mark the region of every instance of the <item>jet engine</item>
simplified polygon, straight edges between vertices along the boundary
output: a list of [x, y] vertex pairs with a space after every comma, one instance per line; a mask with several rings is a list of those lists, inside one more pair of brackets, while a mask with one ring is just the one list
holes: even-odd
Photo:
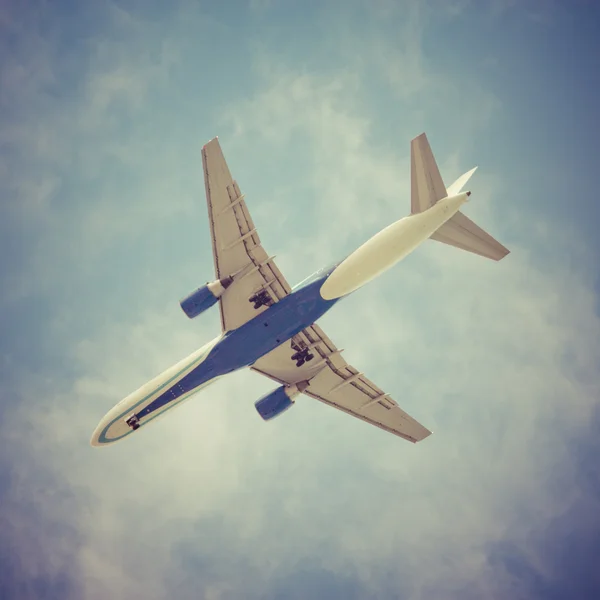
[[230, 285], [233, 281], [233, 277], [228, 277], [214, 281], [199, 288], [180, 301], [181, 308], [190, 319], [194, 318], [215, 304], [219, 298]]
[[282, 386], [276, 389], [262, 397], [255, 403], [255, 407], [262, 418], [266, 421], [271, 419], [281, 414], [294, 404], [294, 399], [302, 390], [306, 388], [307, 382], [300, 382], [299, 384], [295, 384]]

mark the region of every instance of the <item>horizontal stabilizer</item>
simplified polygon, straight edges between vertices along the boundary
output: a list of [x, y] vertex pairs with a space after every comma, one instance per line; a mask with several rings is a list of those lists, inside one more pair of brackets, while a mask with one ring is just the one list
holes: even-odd
[[491, 236], [467, 217], [459, 211], [429, 238], [497, 261], [505, 257], [510, 251]]

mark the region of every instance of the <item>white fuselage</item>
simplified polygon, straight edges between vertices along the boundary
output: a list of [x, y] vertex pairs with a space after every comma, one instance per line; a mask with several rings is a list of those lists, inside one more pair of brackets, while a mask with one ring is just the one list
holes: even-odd
[[[273, 314], [272, 327], [266, 330], [261, 321], [250, 321], [228, 337], [220, 336], [156, 377], [119, 403], [101, 420], [90, 442], [95, 446], [110, 444], [130, 434], [132, 430], [127, 420], [134, 412], [137, 416], [141, 427], [216, 380], [224, 373], [231, 372], [236, 360], [242, 365], [250, 364], [255, 358], [243, 358], [241, 349], [253, 348], [247, 341], [261, 339], [259, 334], [290, 339], [285, 331], [298, 325], [298, 330], [302, 330], [316, 320], [306, 310], [316, 310], [316, 319], [334, 304], [327, 302], [320, 306], [313, 296], [309, 286], [302, 286], [291, 295], [291, 307], [296, 301], [301, 308], [299, 312], [289, 308], [265, 314]], [[442, 199], [426, 211], [403, 218], [382, 230], [351, 254], [329, 274], [323, 275], [324, 281], [315, 293], [323, 301], [335, 300], [354, 291], [391, 267], [427, 239], [441, 226], [453, 216], [467, 199], [468, 193]], [[226, 340], [231, 345], [238, 347], [225, 348], [208, 362], [211, 352]], [[198, 382], [186, 382], [189, 375], [201, 371], [202, 364], [207, 372], [198, 377]], [[284, 329], [281, 334], [276, 332], [277, 314], [282, 314]], [[299, 313], [306, 322], [295, 323]], [[288, 317], [292, 325], [285, 325]], [[281, 308], [284, 302], [274, 305]], [[158, 400], [160, 405], [151, 408]], [[232, 350], [233, 358], [227, 359]]]
[[461, 206], [469, 198], [467, 192], [442, 199], [425, 211], [405, 217], [385, 228], [371, 238], [346, 258], [327, 279], [321, 289], [321, 294], [324, 299], [335, 299], [353, 292], [378, 276], [405, 257], [424, 241], [428, 239], [434, 232], [457, 213]]
[[[141, 411], [167, 389], [175, 385], [206, 359], [212, 349], [217, 345], [221, 338], [219, 336], [148, 382], [113, 407], [105, 416], [98, 425], [92, 437], [91, 444], [96, 447], [114, 442], [131, 433], [131, 430], [124, 419], [134, 411]], [[166, 405], [144, 421], [148, 422], [155, 419], [174, 406], [188, 399], [201, 388], [199, 387], [181, 396], [175, 401]], [[207, 382], [202, 387], [216, 381], [218, 376]]]

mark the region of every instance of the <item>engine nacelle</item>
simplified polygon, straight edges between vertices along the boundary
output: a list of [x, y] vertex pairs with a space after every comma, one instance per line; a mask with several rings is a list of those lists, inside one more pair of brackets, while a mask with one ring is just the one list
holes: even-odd
[[181, 308], [190, 319], [194, 318], [215, 304], [218, 299], [231, 284], [233, 280], [231, 276], [223, 279], [208, 283], [190, 294], [180, 302]]
[[286, 386], [282, 386], [276, 389], [262, 397], [255, 403], [256, 410], [265, 421], [269, 420], [279, 415], [284, 412], [294, 404], [294, 397], [300, 393], [300, 390], [296, 384]]

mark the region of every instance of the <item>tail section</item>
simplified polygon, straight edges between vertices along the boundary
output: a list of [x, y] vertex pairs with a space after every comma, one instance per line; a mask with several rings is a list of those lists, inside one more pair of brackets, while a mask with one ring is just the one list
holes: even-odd
[[[476, 167], [461, 176], [447, 189], [444, 184], [425, 133], [411, 140], [411, 214], [423, 212], [432, 206], [442, 198], [459, 194], [478, 167]], [[510, 251], [459, 211], [429, 238], [497, 261], [501, 259]]]

